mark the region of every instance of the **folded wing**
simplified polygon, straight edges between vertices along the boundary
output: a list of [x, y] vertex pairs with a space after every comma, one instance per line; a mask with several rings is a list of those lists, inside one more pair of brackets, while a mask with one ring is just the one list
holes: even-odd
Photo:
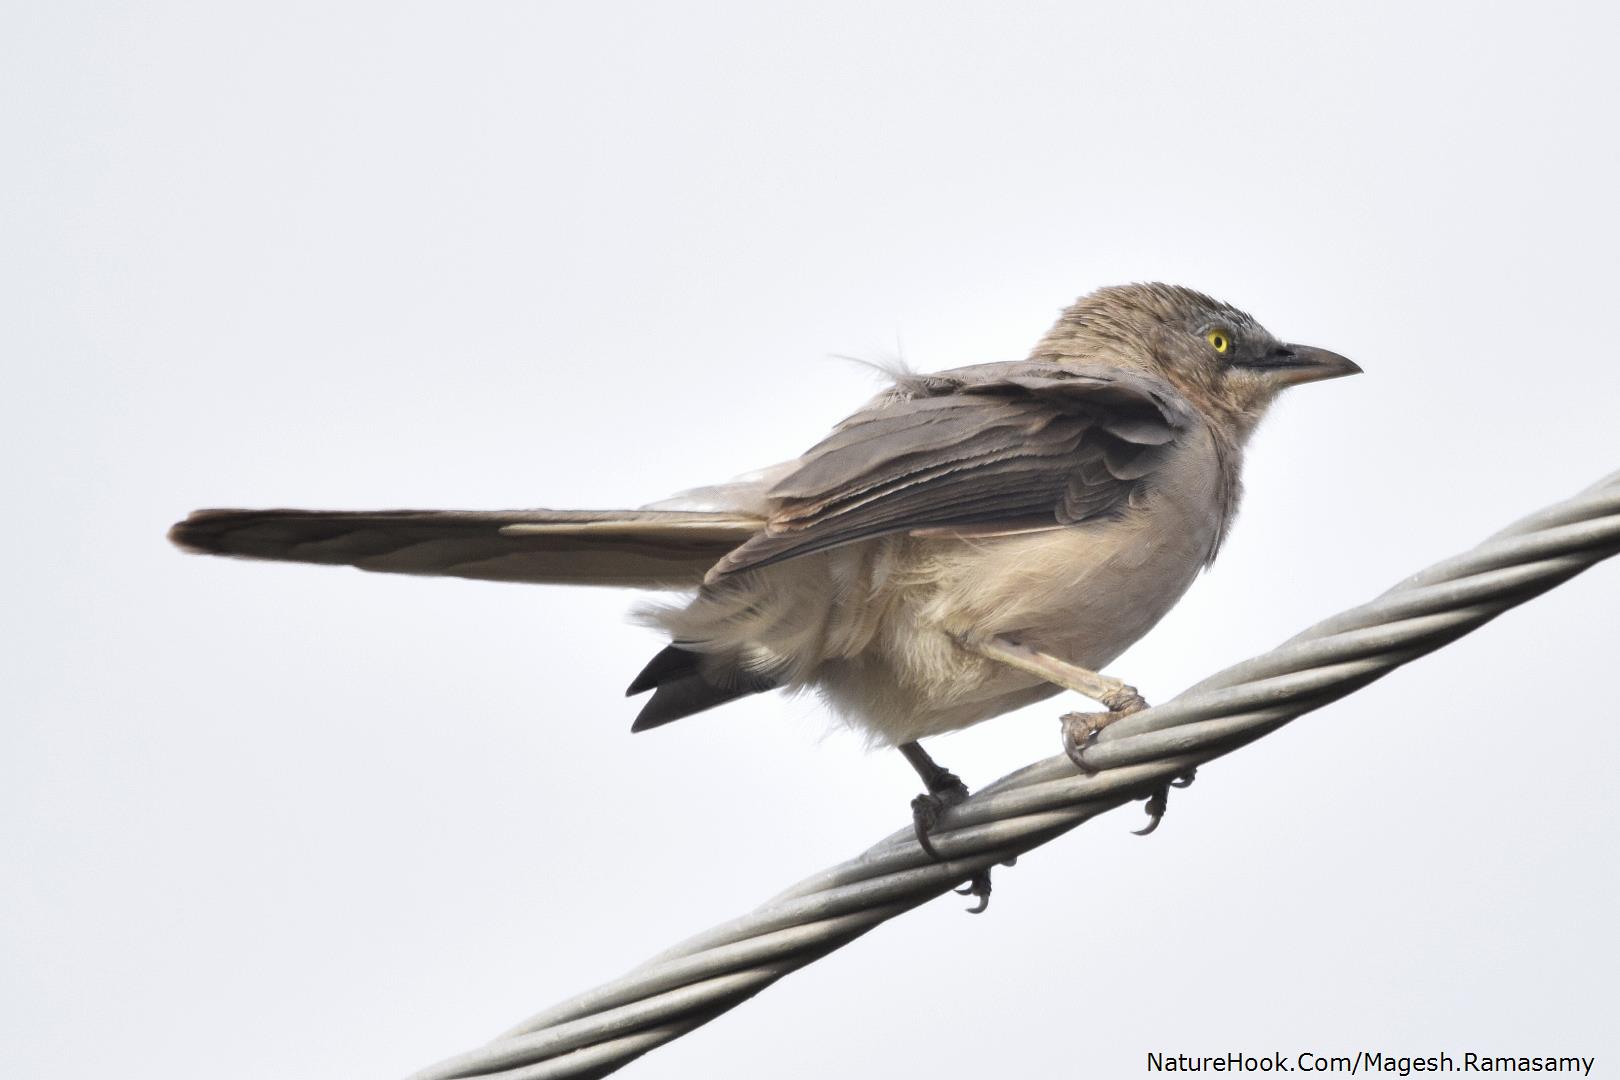
[[1122, 370], [1026, 362], [980, 366], [906, 380], [845, 421], [768, 491], [772, 507], [763, 529], [721, 559], [706, 577], [710, 581], [873, 536], [899, 532], [978, 534], [1073, 525], [1119, 512], [1156, 466], [1167, 458], [1196, 416], [1179, 392], [1159, 379]]

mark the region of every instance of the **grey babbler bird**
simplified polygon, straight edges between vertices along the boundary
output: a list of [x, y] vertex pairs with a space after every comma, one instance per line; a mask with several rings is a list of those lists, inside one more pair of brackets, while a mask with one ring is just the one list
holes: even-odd
[[[943, 809], [967, 796], [966, 786], [925, 754], [918, 740], [968, 726], [1067, 689], [1097, 701], [1106, 709], [1063, 716], [1062, 745], [1082, 769], [1081, 749], [1106, 724], [1146, 705], [1132, 686], [1099, 672], [1160, 620], [1219, 551], [1238, 507], [1244, 447], [1272, 400], [1286, 387], [1361, 371], [1335, 352], [1281, 342], [1242, 311], [1184, 287], [1138, 284], [1100, 289], [1067, 308], [1025, 361], [983, 364], [930, 374], [904, 374], [800, 457], [747, 478], [634, 511], [401, 511], [203, 510], [173, 527], [170, 538], [189, 551], [354, 566], [367, 570], [515, 581], [651, 588], [689, 593], [681, 602], [645, 609], [642, 617], [672, 639], [631, 682], [629, 694], [652, 692], [631, 730], [650, 729], [741, 697], [779, 688], [818, 690], [835, 712], [876, 744], [898, 746], [928, 789], [912, 803], [918, 841], [932, 855], [928, 834]], [[1149, 797], [1150, 832], [1165, 808], [1163, 787]], [[988, 901], [989, 874], [980, 874], [964, 889]]]

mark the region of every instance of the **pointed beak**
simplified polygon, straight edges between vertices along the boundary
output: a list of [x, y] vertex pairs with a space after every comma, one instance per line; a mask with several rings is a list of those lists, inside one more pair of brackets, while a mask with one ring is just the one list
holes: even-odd
[[1271, 379], [1279, 385], [1288, 386], [1358, 374], [1362, 373], [1362, 368], [1344, 356], [1327, 350], [1296, 344], [1285, 344], [1274, 347], [1264, 358], [1250, 366], [1269, 373]]

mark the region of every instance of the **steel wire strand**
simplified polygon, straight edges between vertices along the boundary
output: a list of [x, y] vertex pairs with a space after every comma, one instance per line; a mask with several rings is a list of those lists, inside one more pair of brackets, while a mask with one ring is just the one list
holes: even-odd
[[418, 1072], [410, 1080], [529, 1079], [602, 1076], [732, 1008], [780, 978], [853, 940], [884, 921], [946, 892], [976, 871], [1016, 857], [1119, 805], [1142, 797], [1177, 775], [1233, 750], [1432, 651], [1620, 551], [1620, 472], [1574, 496], [1517, 522], [1465, 553], [1433, 565], [1368, 602], [1318, 623], [1270, 651], [1208, 677], [1168, 702], [1120, 720], [1102, 731], [1081, 755], [1091, 772], [1080, 772], [1063, 754], [1037, 762], [996, 781], [947, 813], [932, 837], [945, 862], [934, 862], [919, 848], [909, 828], [898, 831], [855, 858], [809, 877], [748, 914], [693, 937], [617, 979], [539, 1013], [491, 1043]]

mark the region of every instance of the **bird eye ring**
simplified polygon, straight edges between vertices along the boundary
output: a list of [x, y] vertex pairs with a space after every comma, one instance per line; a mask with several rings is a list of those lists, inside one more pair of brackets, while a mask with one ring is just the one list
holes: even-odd
[[1230, 346], [1230, 339], [1226, 332], [1219, 330], [1211, 330], [1204, 336], [1214, 350], [1220, 354], [1226, 353]]

